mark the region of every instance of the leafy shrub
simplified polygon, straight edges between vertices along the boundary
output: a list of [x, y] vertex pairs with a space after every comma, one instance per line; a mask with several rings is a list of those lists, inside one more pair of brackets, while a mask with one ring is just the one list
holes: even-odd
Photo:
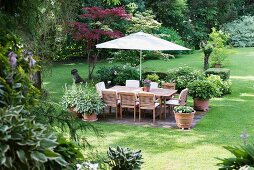
[[159, 76], [156, 74], [148, 74], [146, 77], [146, 79], [150, 80], [154, 82], [159, 82]]
[[110, 146], [108, 152], [107, 150], [108, 160], [104, 161], [113, 169], [111, 170], [126, 170], [141, 169], [141, 166], [143, 162], [141, 161], [142, 157], [141, 150], [137, 151], [133, 151], [130, 149], [117, 146], [116, 148], [111, 148]]
[[165, 80], [166, 76], [167, 78], [167, 73], [161, 72], [152, 71], [154, 72], [147, 71], [149, 72], [144, 72], [142, 75], [142, 77], [146, 77], [148, 75], [154, 74], [158, 75], [160, 80]]
[[221, 68], [210, 68], [206, 70], [205, 73], [206, 76], [215, 75], [221, 76], [219, 77], [223, 80], [228, 80], [230, 76], [230, 71], [229, 69]]
[[[53, 134], [47, 130], [47, 127], [41, 124], [36, 123], [32, 118], [25, 118], [21, 117], [22, 106], [17, 106], [7, 110], [2, 108], [0, 110], [0, 147], [0, 154], [1, 152], [0, 161], [0, 167], [4, 169], [62, 169], [62, 167], [67, 167], [71, 163], [77, 162], [78, 158], [83, 159], [82, 155], [77, 148], [76, 150], [74, 146], [75, 145], [71, 145], [67, 142], [66, 144], [62, 139], [59, 144], [57, 137]], [[66, 155], [68, 150], [69, 157]]]
[[216, 64], [223, 64], [227, 57], [226, 49], [225, 47], [226, 43], [228, 40], [228, 35], [221, 30], [217, 30], [214, 28], [212, 28], [212, 32], [209, 34], [209, 38], [210, 38], [209, 42], [214, 45], [213, 51], [212, 51], [210, 59], [213, 66]]
[[215, 97], [219, 97], [226, 94], [230, 94], [231, 92], [230, 85], [231, 87], [231, 82], [229, 80], [225, 81], [224, 81], [220, 78], [221, 77], [216, 75], [212, 75], [208, 77], [207, 76], [207, 80], [213, 83], [219, 90], [221, 92], [219, 96], [219, 93], [218, 96]]
[[108, 86], [110, 81], [110, 85], [125, 85], [126, 80], [134, 79], [138, 80], [139, 78], [139, 74], [138, 70], [134, 67], [132, 67], [128, 65], [118, 65], [120, 66], [104, 67], [100, 68], [97, 72], [97, 77], [99, 81], [104, 81], [107, 87]]
[[196, 80], [192, 82], [188, 85], [189, 91], [189, 95], [193, 97], [194, 98], [198, 98], [202, 100], [204, 100], [209, 99], [218, 96], [222, 95], [220, 90], [216, 85], [211, 82], [207, 80]]
[[177, 113], [181, 113], [186, 114], [191, 113], [195, 110], [191, 107], [187, 106], [176, 106], [175, 108], [174, 106], [174, 111]]
[[229, 151], [235, 156], [234, 158], [230, 158], [218, 159], [223, 161], [217, 164], [222, 167], [218, 169], [224, 170], [228, 170], [239, 169], [243, 167], [246, 167], [246, 165], [253, 168], [254, 166], [254, 144], [247, 144], [249, 145], [245, 145], [237, 147], [238, 146], [233, 147], [229, 146], [225, 146], [224, 148]]
[[202, 73], [187, 66], [183, 66], [185, 67], [180, 67], [176, 69], [173, 69], [169, 71], [165, 81], [172, 82], [176, 83], [176, 89], [178, 89], [180, 91], [188, 86], [188, 84], [194, 81], [199, 79], [203, 79], [204, 77], [204, 75]]
[[66, 85], [65, 89], [64, 94], [62, 98], [62, 103], [61, 103], [64, 109], [67, 109], [71, 107], [75, 110], [74, 111], [78, 112], [82, 114], [92, 114], [94, 113], [99, 114], [104, 107], [104, 105], [99, 96], [96, 92], [95, 89], [88, 86], [87, 85], [83, 86], [81, 85], [77, 86], [77, 85], [73, 83], [73, 84], [69, 89]]
[[223, 30], [230, 35], [230, 43], [235, 47], [253, 47], [254, 45], [254, 26], [253, 28], [254, 22], [254, 16], [242, 16], [241, 18], [233, 21], [229, 23], [223, 25]]

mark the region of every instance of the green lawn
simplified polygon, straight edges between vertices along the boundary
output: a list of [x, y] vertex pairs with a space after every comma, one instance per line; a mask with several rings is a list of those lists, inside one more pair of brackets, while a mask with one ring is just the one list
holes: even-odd
[[[143, 127], [127, 125], [119, 125], [97, 122], [93, 124], [104, 131], [105, 137], [98, 139], [93, 137], [92, 134], [88, 133], [89, 138], [99, 152], [105, 154], [108, 147], [117, 145], [126, 146], [137, 150], [141, 148], [144, 158], [144, 163], [141, 169], [178, 169], [186, 170], [197, 169], [219, 169], [215, 164], [219, 162], [214, 157], [224, 158], [231, 154], [221, 147], [227, 145], [236, 145], [243, 144], [240, 135], [245, 127], [249, 135], [248, 142], [254, 141], [254, 89], [254, 48], [243, 48], [241, 49], [232, 49], [229, 61], [226, 67], [231, 69], [232, 94], [219, 98], [212, 99], [210, 103], [211, 109], [191, 131], [185, 131], [174, 129]], [[62, 88], [66, 82], [69, 84], [72, 82], [70, 71], [73, 68], [77, 68], [83, 78], [86, 72], [87, 66], [83, 64], [56, 64], [52, 70], [52, 77], [44, 77], [44, 86], [50, 93], [52, 99], [58, 102], [62, 94]], [[184, 64], [198, 69], [202, 69], [202, 61], [203, 63], [202, 52], [189, 55], [183, 55], [167, 62], [166, 61], [156, 60], [147, 61], [143, 63], [143, 68], [147, 70], [166, 71], [171, 68], [178, 67]], [[103, 65], [103, 62], [98, 65]]]

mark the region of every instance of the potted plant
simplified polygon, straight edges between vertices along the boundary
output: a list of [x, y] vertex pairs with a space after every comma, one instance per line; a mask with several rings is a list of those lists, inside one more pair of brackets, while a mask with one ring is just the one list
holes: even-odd
[[151, 81], [152, 80], [145, 79], [143, 82], [144, 87], [144, 91], [149, 92], [150, 91]]
[[83, 118], [83, 120], [88, 121], [96, 121], [97, 119], [97, 115], [101, 112], [104, 107], [104, 105], [99, 96], [95, 91], [96, 90], [86, 85], [83, 87], [81, 87], [85, 85], [77, 85], [73, 84], [69, 89], [66, 85], [65, 89], [64, 94], [62, 98], [61, 105], [62, 105], [64, 109], [68, 109], [71, 111], [75, 112], [78, 116], [79, 117]]
[[220, 94], [220, 90], [218, 89], [216, 85], [209, 81], [205, 79], [203, 80], [196, 80], [189, 84], [188, 89], [189, 87], [189, 95], [193, 97], [194, 101], [194, 109], [197, 110], [208, 111], [209, 109], [209, 99], [210, 99], [219, 95]]
[[178, 106], [174, 107], [174, 112], [176, 123], [178, 127], [184, 129], [184, 128], [188, 128], [188, 129], [190, 128], [194, 117], [195, 111], [192, 107], [186, 106]]

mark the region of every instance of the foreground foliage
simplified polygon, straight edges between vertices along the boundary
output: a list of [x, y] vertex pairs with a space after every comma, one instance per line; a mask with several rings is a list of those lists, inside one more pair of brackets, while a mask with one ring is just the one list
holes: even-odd
[[218, 159], [222, 161], [222, 162], [217, 164], [221, 166], [222, 167], [218, 169], [225, 170], [230, 170], [239, 169], [244, 167], [247, 165], [254, 168], [254, 144], [249, 144], [247, 145], [230, 147], [232, 146], [225, 146], [224, 148], [232, 153], [235, 157], [234, 158], [230, 158]]
[[33, 168], [42, 169], [51, 169], [65, 167], [69, 166], [69, 163], [75, 163], [79, 159], [83, 159], [82, 155], [78, 149], [76, 149], [75, 145], [69, 143], [62, 140], [59, 143], [56, 136], [48, 131], [46, 126], [41, 124], [36, 123], [32, 118], [23, 118], [20, 113], [23, 109], [22, 105], [7, 110], [5, 109], [0, 109], [0, 145], [1, 145], [0, 149], [1, 153], [0, 158], [0, 169], [35, 169]]
[[141, 169], [141, 166], [143, 162], [141, 161], [142, 157], [141, 150], [137, 151], [132, 151], [131, 149], [117, 146], [118, 147], [114, 148], [109, 147], [108, 152], [107, 150], [108, 159], [109, 160], [105, 161], [112, 169], [113, 170], [126, 170]]

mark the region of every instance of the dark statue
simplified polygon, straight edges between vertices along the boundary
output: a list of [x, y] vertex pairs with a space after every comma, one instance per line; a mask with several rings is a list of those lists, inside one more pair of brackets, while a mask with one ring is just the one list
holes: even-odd
[[77, 69], [73, 69], [72, 68], [71, 73], [75, 81], [75, 83], [84, 83], [85, 82], [83, 78], [82, 79], [78, 73], [78, 70]]

